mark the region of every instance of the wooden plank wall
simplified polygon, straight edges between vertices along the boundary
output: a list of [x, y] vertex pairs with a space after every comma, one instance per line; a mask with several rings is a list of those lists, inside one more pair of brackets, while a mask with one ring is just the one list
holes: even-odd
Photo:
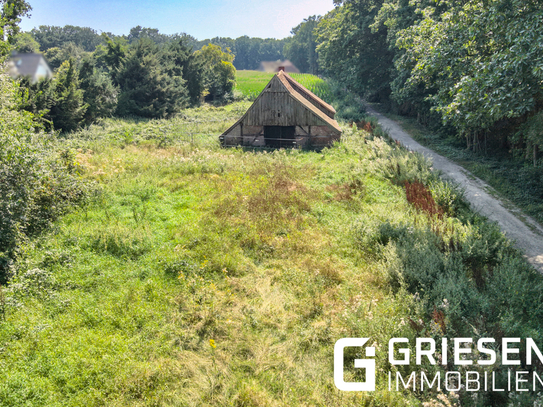
[[244, 120], [244, 125], [253, 126], [261, 125], [268, 126], [293, 126], [298, 125], [303, 126], [316, 125], [325, 125], [326, 123], [285, 92], [275, 92], [267, 91], [255, 103], [249, 110]]

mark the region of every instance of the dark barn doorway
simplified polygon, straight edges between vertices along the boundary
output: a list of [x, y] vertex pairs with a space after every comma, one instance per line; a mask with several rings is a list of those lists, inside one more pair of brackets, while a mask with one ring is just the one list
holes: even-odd
[[286, 148], [290, 148], [295, 146], [295, 126], [264, 126], [264, 135], [265, 143], [266, 147], [279, 148], [283, 147]]

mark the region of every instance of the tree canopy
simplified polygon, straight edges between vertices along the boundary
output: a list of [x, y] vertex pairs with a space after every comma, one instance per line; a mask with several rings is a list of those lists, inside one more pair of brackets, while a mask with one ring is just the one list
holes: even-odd
[[322, 19], [317, 28], [320, 62], [328, 75], [335, 78], [366, 97], [381, 100], [386, 97], [402, 111], [424, 117], [435, 117], [444, 125], [452, 127], [459, 136], [466, 137], [469, 145], [476, 149], [482, 134], [494, 134], [493, 129], [509, 126], [516, 129], [507, 133], [517, 141], [523, 138], [527, 148], [543, 147], [543, 137], [535, 135], [533, 125], [519, 125], [525, 122], [536, 123], [543, 105], [543, 2], [539, 0], [493, 0], [481, 1], [459, 0], [436, 1], [432, 0], [336, 0], [337, 7]]

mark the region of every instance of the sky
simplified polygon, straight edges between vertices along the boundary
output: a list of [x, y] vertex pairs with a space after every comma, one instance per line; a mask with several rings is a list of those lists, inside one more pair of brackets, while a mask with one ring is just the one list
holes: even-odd
[[163, 34], [186, 33], [200, 40], [221, 36], [235, 38], [245, 35], [264, 38], [283, 38], [290, 35], [290, 30], [311, 15], [323, 15], [334, 8], [332, 0], [160, 0], [28, 0], [33, 10], [30, 18], [24, 18], [20, 25], [23, 30], [27, 31], [42, 25], [52, 25], [59, 26], [70, 25], [90, 27], [100, 32], [111, 32], [116, 35], [128, 34], [131, 28], [139, 25], [143, 27], [156, 28]]

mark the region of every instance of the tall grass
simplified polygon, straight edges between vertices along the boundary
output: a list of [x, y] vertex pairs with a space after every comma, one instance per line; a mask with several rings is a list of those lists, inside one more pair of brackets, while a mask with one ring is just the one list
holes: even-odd
[[[248, 106], [244, 103], [224, 107], [192, 109], [173, 121], [107, 120], [62, 141], [77, 151], [76, 160], [85, 179], [96, 186], [86, 205], [63, 217], [49, 234], [25, 243], [8, 288], [3, 288], [0, 329], [0, 405], [5, 406], [167, 406], [171, 405], [256, 406], [393, 406], [420, 405], [422, 400], [436, 404], [450, 395], [387, 391], [386, 370], [391, 368], [385, 352], [389, 338], [461, 334], [469, 336], [492, 334], [498, 329], [520, 336], [539, 330], [542, 278], [531, 271], [496, 228], [471, 214], [458, 192], [438, 179], [421, 156], [411, 154], [367, 131], [345, 124], [341, 142], [319, 153], [294, 150], [256, 153], [220, 148], [216, 137]], [[333, 346], [338, 338], [368, 336], [377, 348], [377, 392], [368, 393], [341, 393], [333, 385]], [[405, 194], [405, 182], [431, 192], [433, 204], [416, 206]], [[460, 393], [462, 405], [476, 405], [470, 393]], [[427, 211], [434, 203], [443, 209], [441, 218]], [[357, 379], [356, 369], [346, 369], [345, 380]], [[168, 135], [168, 143], [155, 134]]]

